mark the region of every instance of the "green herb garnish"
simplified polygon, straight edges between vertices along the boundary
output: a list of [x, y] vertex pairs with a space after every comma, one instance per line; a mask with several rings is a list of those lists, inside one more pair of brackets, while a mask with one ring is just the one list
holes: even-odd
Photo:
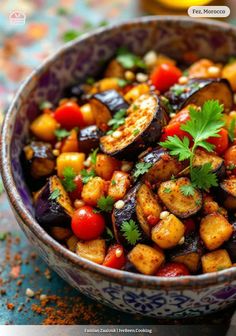
[[114, 199], [110, 196], [105, 197], [103, 196], [98, 200], [97, 207], [102, 211], [107, 212], [111, 212], [113, 208], [114, 203]]
[[93, 169], [89, 171], [85, 169], [82, 169], [80, 173], [82, 177], [82, 182], [85, 184], [87, 184], [91, 178], [95, 177], [96, 175], [95, 170]]
[[86, 79], [86, 83], [89, 85], [93, 85], [95, 83], [95, 79], [93, 77], [89, 77]]
[[171, 188], [167, 188], [167, 187], [162, 191], [165, 193], [171, 193], [172, 189], [171, 191]]
[[70, 132], [65, 129], [59, 129], [55, 130], [54, 134], [55, 134], [58, 140], [61, 140], [69, 136], [70, 134]]
[[232, 163], [226, 167], [228, 171], [229, 170], [234, 170], [236, 167], [236, 165]]
[[231, 141], [232, 142], [234, 141], [236, 128], [236, 119], [232, 119], [229, 126], [228, 130], [228, 134]]
[[115, 180], [111, 180], [111, 183], [113, 186], [116, 185], [116, 181]]
[[151, 168], [153, 164], [149, 162], [140, 162], [135, 165], [135, 170], [133, 174], [134, 179], [136, 180], [139, 176], [143, 175]]
[[159, 143], [161, 146], [170, 150], [170, 154], [174, 156], [178, 156], [179, 160], [182, 161], [188, 159], [190, 160], [190, 175], [193, 186], [202, 189], [207, 190], [209, 187], [217, 185], [217, 179], [216, 174], [212, 172], [212, 168], [210, 163], [206, 163], [201, 167], [193, 167], [193, 159], [197, 148], [201, 147], [210, 152], [214, 150], [214, 146], [206, 141], [210, 137], [219, 137], [219, 131], [224, 125], [222, 118], [223, 106], [219, 104], [219, 102], [215, 100], [209, 100], [205, 102], [200, 111], [199, 111], [192, 107], [189, 108], [190, 114], [190, 119], [180, 128], [190, 134], [194, 142], [192, 147], [190, 147], [190, 141], [186, 136], [182, 139], [175, 135], [173, 136], [168, 136], [167, 141]]
[[187, 184], [189, 185], [184, 185], [180, 187], [181, 193], [185, 196], [193, 196], [195, 191], [195, 190], [192, 184]]
[[136, 129], [133, 131], [133, 135], [136, 136], [140, 133], [140, 130], [139, 129]]
[[112, 134], [117, 128], [125, 123], [125, 116], [127, 111], [125, 110], [127, 109], [120, 109], [119, 111], [115, 113], [112, 119], [108, 121], [108, 126], [111, 126], [112, 128], [111, 130], [106, 133], [108, 134]]
[[94, 150], [93, 150], [90, 155], [91, 162], [94, 166], [96, 164], [97, 156], [97, 154], [99, 150], [99, 148], [98, 148]]
[[67, 192], [71, 192], [75, 190], [76, 188], [76, 183], [74, 181], [76, 174], [73, 168], [71, 167], [65, 167], [63, 171], [63, 178], [62, 183], [64, 187]]
[[142, 58], [132, 53], [127, 49], [123, 47], [124, 48], [119, 48], [117, 51], [117, 56], [116, 58], [119, 63], [126, 69], [131, 69], [135, 67], [146, 69], [146, 65], [142, 59]]
[[44, 101], [39, 104], [39, 109], [42, 110], [47, 109], [51, 109], [52, 107], [52, 103], [51, 103], [48, 101]]
[[136, 223], [132, 219], [128, 221], [124, 221], [121, 226], [121, 230], [123, 233], [123, 235], [129, 243], [129, 244], [134, 245], [138, 242], [137, 241], [141, 238], [141, 232], [140, 232], [138, 227]]
[[60, 197], [60, 191], [57, 187], [51, 194], [48, 199], [51, 200], [57, 200], [58, 197]]
[[172, 92], [177, 96], [178, 96], [185, 92], [186, 87], [182, 85], [176, 84], [174, 85], [170, 88], [171, 92]]
[[128, 83], [128, 81], [124, 79], [118, 78], [117, 82], [119, 87], [123, 87], [122, 88], [126, 86]]

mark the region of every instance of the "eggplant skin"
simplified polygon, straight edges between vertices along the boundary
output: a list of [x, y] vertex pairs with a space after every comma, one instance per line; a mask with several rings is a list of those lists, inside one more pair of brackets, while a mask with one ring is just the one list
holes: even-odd
[[203, 150], [199, 149], [196, 150], [193, 162], [193, 164], [194, 167], [198, 167], [202, 166], [207, 163], [211, 163], [212, 171], [212, 172], [216, 174], [218, 178], [222, 179], [225, 175], [226, 171], [223, 158], [220, 157], [214, 153], [207, 152]]
[[155, 149], [149, 153], [142, 157], [141, 162], [150, 163], [152, 164], [151, 168], [148, 171], [143, 177], [143, 180], [150, 182], [151, 184], [155, 184], [159, 181], [165, 181], [169, 179], [173, 176], [175, 176], [183, 170], [186, 166], [185, 162], [181, 162], [176, 159], [172, 156], [169, 155], [168, 151], [162, 148], [158, 148], [160, 149]]
[[[127, 249], [131, 249], [133, 246], [127, 241], [122, 232], [121, 229], [123, 222], [127, 221], [134, 220], [137, 225], [138, 221], [136, 211], [136, 206], [137, 202], [136, 199], [136, 195], [141, 185], [142, 184], [138, 183], [131, 189], [129, 191], [123, 199], [124, 203], [124, 206], [120, 209], [116, 209], [115, 206], [112, 215], [112, 222], [116, 240], [126, 247]], [[145, 240], [145, 236], [141, 229], [140, 230], [141, 234], [141, 238], [140, 239], [137, 243], [139, 242], [143, 242]]]
[[168, 117], [164, 106], [159, 97], [154, 94], [144, 94], [133, 103], [128, 110], [127, 116], [123, 125], [121, 125], [115, 132], [120, 136], [115, 137], [111, 134], [101, 137], [100, 144], [101, 151], [119, 159], [126, 159], [131, 160], [137, 158], [138, 155], [147, 148], [151, 146], [151, 147], [156, 145], [161, 135], [162, 129], [168, 122]]
[[110, 90], [102, 91], [102, 92], [94, 94], [90, 102], [92, 110], [95, 119], [96, 125], [100, 128], [98, 129], [104, 130], [108, 122], [112, 117], [115, 113], [122, 109], [128, 110], [126, 109], [130, 106], [128, 104], [120, 94], [115, 90]]
[[236, 208], [236, 177], [231, 177], [233, 178], [226, 179], [221, 182], [219, 188], [216, 188], [216, 193], [218, 197], [218, 198], [225, 208], [229, 210], [235, 210]]
[[232, 223], [233, 229], [233, 233], [231, 237], [225, 244], [226, 245], [224, 245], [228, 252], [231, 258], [232, 262], [236, 262], [236, 220]]
[[204, 249], [203, 245], [199, 236], [196, 232], [193, 232], [185, 236], [185, 241], [182, 245], [178, 245], [178, 246], [168, 251], [168, 256], [171, 261], [175, 262], [179, 262], [183, 263], [189, 268], [191, 272], [196, 273], [200, 266], [200, 257], [203, 255]]
[[178, 85], [178, 88], [182, 88], [181, 93], [177, 90], [175, 90], [175, 86], [171, 87], [169, 91], [164, 95], [169, 101], [172, 106], [174, 111], [179, 111], [184, 107], [190, 104], [194, 104], [198, 106], [202, 106], [205, 101], [213, 99], [218, 101], [224, 105], [224, 109], [225, 113], [229, 113], [232, 109], [233, 103], [233, 92], [231, 87], [227, 79], [221, 78], [213, 79], [197, 78], [193, 78], [195, 79], [190, 79], [186, 85]]
[[80, 151], [85, 153], [87, 154], [91, 152], [91, 150], [95, 149], [99, 147], [99, 142], [100, 138], [103, 134], [101, 130], [95, 125], [93, 125], [84, 128], [80, 130], [78, 137], [79, 143], [79, 147]]
[[[71, 217], [73, 213], [73, 209], [70, 200], [61, 183], [58, 177], [55, 175], [48, 179], [47, 183], [42, 189], [37, 196], [35, 203], [35, 217], [39, 224], [47, 230], [48, 229], [53, 226], [62, 227], [66, 227], [70, 226], [71, 221]], [[50, 199], [50, 196], [55, 189], [59, 189], [61, 195], [56, 199]]]

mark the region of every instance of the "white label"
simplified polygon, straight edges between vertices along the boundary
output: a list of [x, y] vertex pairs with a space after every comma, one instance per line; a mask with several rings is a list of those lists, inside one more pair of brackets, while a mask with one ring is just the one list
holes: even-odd
[[188, 15], [191, 17], [202, 17], [215, 18], [219, 18], [228, 17], [230, 14], [230, 8], [227, 6], [191, 6], [188, 10]]

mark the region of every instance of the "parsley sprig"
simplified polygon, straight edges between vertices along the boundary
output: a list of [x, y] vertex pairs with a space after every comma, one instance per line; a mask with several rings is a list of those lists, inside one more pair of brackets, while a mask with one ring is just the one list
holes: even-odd
[[85, 184], [87, 184], [91, 178], [95, 177], [96, 175], [96, 173], [94, 169], [90, 170], [83, 169], [80, 173], [82, 177], [82, 182]]
[[135, 165], [135, 169], [133, 175], [133, 177], [136, 181], [138, 177], [143, 175], [151, 168], [153, 164], [149, 162], [140, 162]]
[[193, 161], [196, 149], [201, 147], [210, 152], [214, 150], [214, 146], [206, 141], [209, 137], [219, 137], [219, 131], [224, 126], [223, 115], [223, 106], [219, 104], [219, 102], [215, 100], [209, 100], [205, 102], [200, 111], [192, 107], [189, 108], [190, 118], [185, 124], [181, 126], [181, 129], [190, 134], [193, 139], [193, 144], [191, 148], [190, 144], [190, 140], [185, 136], [182, 141], [177, 135], [169, 136], [166, 141], [160, 143], [161, 146], [170, 150], [170, 154], [178, 157], [180, 161], [189, 159], [190, 163], [190, 175], [193, 186], [202, 189], [207, 190], [209, 187], [217, 185], [217, 179], [215, 173], [212, 173], [211, 164], [207, 163], [200, 167], [193, 167]]
[[70, 132], [65, 129], [58, 129], [56, 130], [55, 130], [54, 134], [55, 134], [58, 140], [62, 140], [64, 138], [68, 137], [70, 134]]
[[97, 154], [99, 150], [99, 148], [98, 148], [94, 150], [90, 153], [91, 164], [92, 163], [94, 166], [96, 164], [97, 156]]
[[117, 56], [116, 58], [119, 63], [126, 69], [131, 69], [135, 67], [141, 68], [144, 69], [146, 68], [146, 65], [142, 59], [142, 58], [132, 53], [126, 48], [122, 47], [117, 50]]
[[130, 219], [132, 220], [126, 221], [124, 221], [121, 226], [121, 230], [123, 233], [123, 235], [129, 243], [129, 244], [134, 245], [136, 244], [139, 239], [140, 241], [141, 236], [141, 233], [137, 225], [134, 220]]
[[98, 201], [97, 206], [101, 211], [107, 212], [111, 212], [113, 208], [114, 202], [115, 202], [113, 198], [110, 196], [104, 197], [106, 196], [102, 196]]
[[113, 128], [106, 133], [108, 134], [112, 134], [117, 128], [125, 123], [125, 116], [127, 111], [125, 110], [127, 109], [121, 109], [115, 113], [113, 117], [113, 118], [108, 121], [108, 126], [112, 127]]
[[62, 183], [64, 187], [67, 192], [71, 192], [75, 190], [76, 188], [76, 183], [74, 181], [76, 174], [73, 168], [71, 167], [65, 167], [63, 171], [63, 176]]
[[229, 125], [228, 130], [228, 134], [231, 141], [232, 142], [234, 141], [236, 128], [236, 119], [232, 119]]

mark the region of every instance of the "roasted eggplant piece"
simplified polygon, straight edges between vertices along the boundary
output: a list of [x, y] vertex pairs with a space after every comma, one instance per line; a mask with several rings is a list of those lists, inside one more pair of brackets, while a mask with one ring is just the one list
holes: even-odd
[[223, 158], [220, 157], [214, 153], [210, 153], [200, 149], [198, 149], [194, 155], [193, 164], [194, 167], [200, 167], [207, 163], [211, 163], [212, 171], [213, 172], [219, 177], [217, 178], [222, 178], [225, 174], [225, 167]]
[[70, 225], [71, 221], [71, 217], [73, 214], [73, 209], [70, 200], [59, 179], [56, 175], [49, 177], [47, 184], [42, 189], [38, 195], [35, 202], [35, 215], [36, 219], [45, 229], [49, 229], [53, 226], [60, 227], [66, 227]]
[[156, 222], [158, 222], [160, 216], [161, 208], [156, 199], [150, 188], [143, 183], [138, 183], [131, 189], [129, 191], [123, 199], [125, 205], [120, 209], [114, 208], [112, 217], [113, 227], [116, 239], [122, 244], [129, 248], [132, 247], [131, 246], [124, 236], [121, 230], [123, 222], [133, 220], [138, 226], [141, 236], [139, 242], [143, 241], [146, 238], [150, 237], [150, 231], [151, 227], [148, 223], [148, 220], [155, 218]]
[[192, 232], [185, 237], [185, 240], [183, 244], [178, 246], [173, 249], [169, 250], [169, 254], [168, 254], [171, 261], [176, 262], [182, 263], [187, 266], [189, 270], [193, 273], [195, 273], [198, 271], [200, 264], [200, 260], [201, 256], [203, 253], [204, 249], [201, 243], [200, 238], [196, 233], [197, 232]]
[[86, 84], [81, 84], [74, 84], [70, 86], [66, 87], [66, 88], [64, 91], [63, 99], [64, 98], [75, 98], [78, 100], [79, 104], [83, 104], [87, 101], [89, 89], [90, 89], [90, 86]]
[[220, 183], [220, 187], [217, 192], [219, 200], [223, 201], [223, 205], [226, 209], [231, 210], [235, 210], [236, 208], [236, 177], [232, 177], [224, 180]]
[[161, 200], [164, 204], [170, 211], [172, 213], [178, 217], [182, 218], [186, 218], [192, 216], [200, 210], [202, 206], [202, 196], [201, 192], [195, 189], [193, 195], [186, 196], [183, 191], [184, 187], [190, 185], [191, 183], [189, 179], [184, 177], [182, 177], [175, 180], [171, 180], [161, 183], [158, 190], [158, 194]]
[[117, 128], [117, 129], [114, 133], [101, 137], [100, 142], [100, 146], [102, 151], [107, 154], [115, 157], [124, 159], [125, 158], [129, 159], [134, 158], [148, 147], [156, 145], [161, 135], [162, 127], [166, 125], [168, 118], [164, 107], [158, 96], [154, 94], [144, 94], [131, 105], [127, 112], [127, 116], [125, 119], [124, 124]]
[[99, 147], [99, 140], [103, 133], [101, 131], [97, 126], [93, 125], [84, 128], [80, 130], [78, 137], [79, 141], [79, 148], [80, 152], [83, 152], [87, 154], [91, 152], [91, 150], [95, 149]]
[[232, 261], [235, 262], [236, 262], [236, 220], [235, 220], [232, 225], [233, 227], [233, 233], [229, 240], [226, 242], [225, 247], [227, 250], [230, 256]]
[[198, 106], [202, 106], [205, 101], [213, 99], [217, 100], [224, 105], [224, 109], [225, 113], [229, 113], [232, 109], [233, 103], [233, 93], [230, 85], [228, 80], [222, 78], [212, 79], [194, 78], [196, 79], [190, 79], [187, 84], [183, 85], [177, 84], [171, 87], [169, 91], [165, 95], [165, 97], [168, 98], [170, 103], [175, 111], [180, 111], [184, 107], [190, 104], [194, 104]]
[[128, 104], [119, 93], [115, 90], [107, 90], [102, 92], [94, 94], [90, 102], [95, 121], [99, 129], [104, 130], [106, 129], [108, 121], [110, 120], [115, 113], [122, 109], [127, 109], [129, 105]]
[[151, 168], [148, 171], [143, 177], [144, 180], [150, 182], [151, 184], [155, 184], [159, 181], [164, 181], [168, 180], [173, 176], [175, 176], [183, 170], [186, 166], [187, 165], [183, 162], [178, 161], [177, 159], [172, 156], [169, 155], [167, 150], [161, 149], [156, 149], [142, 157], [141, 162], [150, 163], [152, 164]]
[[29, 168], [30, 174], [34, 179], [38, 179], [42, 177], [46, 177], [50, 175], [53, 171], [55, 167], [55, 157], [52, 152], [52, 148], [51, 144], [43, 142], [32, 141], [29, 145], [25, 146], [24, 149], [25, 158], [28, 164]]

